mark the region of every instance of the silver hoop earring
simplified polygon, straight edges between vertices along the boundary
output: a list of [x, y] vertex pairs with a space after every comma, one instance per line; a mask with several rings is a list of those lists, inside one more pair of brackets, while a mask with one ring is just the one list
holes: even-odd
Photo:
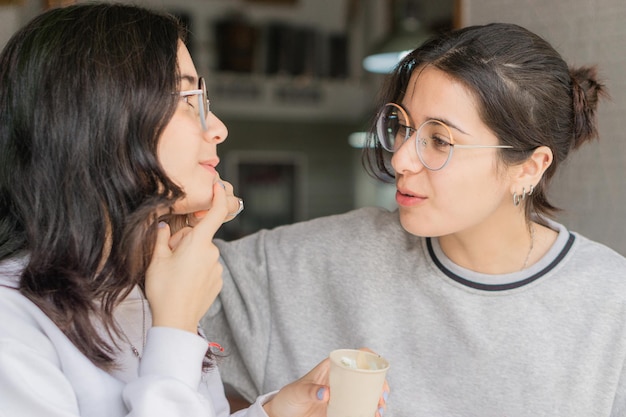
[[532, 195], [534, 190], [534, 186], [531, 184], [529, 189], [528, 196]]
[[513, 194], [513, 203], [515, 207], [519, 206], [522, 199], [521, 195], [520, 197], [515, 191]]
[[521, 199], [522, 201], [525, 200], [526, 196], [526, 191], [524, 186], [521, 193]]

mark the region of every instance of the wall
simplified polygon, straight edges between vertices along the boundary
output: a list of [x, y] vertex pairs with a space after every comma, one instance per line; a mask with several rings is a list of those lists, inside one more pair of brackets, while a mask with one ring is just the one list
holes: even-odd
[[302, 190], [306, 207], [303, 218], [311, 218], [351, 210], [354, 205], [354, 175], [353, 164], [360, 154], [360, 150], [349, 147], [347, 136], [359, 126], [354, 124], [334, 122], [298, 121], [281, 121], [283, 122], [231, 120], [224, 117], [225, 124], [229, 127], [229, 138], [218, 148], [222, 161], [221, 175], [227, 178], [234, 173], [228, 171], [230, 153], [239, 151], [256, 152], [260, 154], [278, 152], [296, 153], [303, 157], [305, 169], [305, 183]]
[[15, 6], [0, 6], [0, 22], [2, 22], [0, 25], [0, 44], [4, 45], [19, 26], [20, 19], [19, 8]]
[[[555, 203], [566, 210], [557, 218], [572, 229], [612, 247], [626, 255], [626, 234], [622, 223], [626, 218], [626, 140], [626, 82], [621, 73], [626, 66], [626, 55], [622, 52], [626, 37], [626, 3], [622, 0], [463, 0], [462, 5], [462, 24], [476, 24], [494, 21], [506, 21], [521, 24], [547, 38], [571, 64], [580, 65], [598, 63], [611, 93], [612, 101], [603, 103], [599, 110], [600, 141], [585, 146], [574, 154], [552, 185], [551, 194]], [[225, 160], [229, 151], [243, 149], [274, 150], [291, 150], [305, 153], [307, 161], [306, 216], [311, 217], [345, 211], [353, 206], [372, 203], [355, 196], [355, 187], [363, 185], [367, 193], [377, 191], [360, 175], [358, 151], [347, 147], [347, 135], [359, 126], [359, 121], [312, 121], [271, 123], [261, 120], [244, 120], [226, 115], [222, 117], [230, 129], [230, 138], [222, 147]], [[345, 2], [333, 0], [300, 0], [297, 6], [290, 8], [259, 8], [253, 15], [254, 19], [266, 19], [271, 14], [278, 14], [289, 19], [310, 21], [312, 15], [316, 21], [324, 21], [329, 29], [335, 29], [346, 23]], [[0, 42], [4, 43], [12, 31], [37, 12], [40, 5], [40, 0], [24, 0], [24, 6], [0, 6]], [[226, 11], [227, 7], [242, 7], [241, 0], [187, 0], [184, 6], [205, 17], [196, 28], [200, 37], [208, 35], [208, 16]], [[181, 3], [176, 0], [144, 0], [137, 3], [169, 8]], [[378, 29], [367, 26], [364, 34], [374, 39], [380, 36]], [[200, 55], [200, 65], [210, 67], [210, 57]], [[380, 5], [382, 0], [367, 0], [370, 5]], [[366, 78], [360, 82], [376, 82]]]
[[575, 66], [597, 64], [611, 94], [611, 100], [601, 104], [599, 111], [600, 141], [585, 145], [572, 155], [571, 160], [564, 166], [552, 185], [550, 195], [558, 206], [566, 210], [557, 218], [570, 228], [607, 245], [626, 255], [626, 152], [626, 79], [624, 73], [626, 58], [624, 47], [626, 40], [626, 1], [620, 0], [463, 0], [463, 24], [480, 24], [495, 21], [511, 22], [522, 25], [544, 37], [560, 52], [568, 63]]

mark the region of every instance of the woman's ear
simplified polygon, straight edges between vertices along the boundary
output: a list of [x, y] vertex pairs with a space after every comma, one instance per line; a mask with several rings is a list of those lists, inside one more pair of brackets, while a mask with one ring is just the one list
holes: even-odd
[[532, 184], [533, 188], [540, 182], [543, 175], [553, 161], [553, 154], [550, 148], [546, 146], [540, 146], [534, 150], [531, 156], [526, 161], [519, 165], [512, 183], [512, 188], [511, 193], [517, 192], [519, 194], [524, 188], [527, 192]]

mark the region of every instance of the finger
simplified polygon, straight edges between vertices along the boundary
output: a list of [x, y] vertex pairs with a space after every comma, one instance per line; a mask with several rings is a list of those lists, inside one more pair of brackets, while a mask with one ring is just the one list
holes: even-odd
[[389, 386], [387, 380], [385, 380], [383, 387], [383, 391], [378, 403], [378, 408], [376, 413], [376, 417], [381, 417], [385, 414], [387, 403], [389, 392]]
[[158, 223], [157, 236], [153, 253], [153, 257], [162, 257], [171, 254], [169, 243], [170, 235], [170, 230], [169, 225], [165, 222], [162, 221]]
[[233, 196], [234, 194], [234, 187], [227, 181], [219, 177], [219, 173], [218, 176], [217, 182], [221, 184], [222, 186], [226, 191], [226, 195], [229, 196]]
[[323, 386], [312, 384], [310, 388], [315, 399], [316, 399], [323, 402], [328, 402], [330, 398], [330, 392], [328, 387], [327, 386]]
[[213, 185], [213, 196], [211, 208], [203, 218], [198, 223], [193, 230], [193, 235], [205, 236], [210, 242], [213, 237], [226, 218], [227, 218], [228, 210], [225, 190], [217, 183]]
[[390, 389], [387, 380], [384, 381], [382, 396], [381, 394], [381, 396], [379, 400], [379, 406], [381, 406], [386, 405], [390, 391]]
[[229, 214], [227, 221], [234, 219], [243, 209], [243, 200], [234, 195], [234, 187], [229, 182], [220, 178], [218, 173], [218, 182], [225, 189], [228, 200]]
[[174, 251], [185, 236], [190, 233], [192, 229], [189, 227], [185, 227], [180, 230], [171, 236], [169, 240], [169, 246], [172, 251]]
[[[244, 204], [243, 199], [239, 198], [229, 198], [229, 210], [228, 215], [226, 221], [230, 221], [237, 217], [244, 209]], [[233, 204], [233, 200], [234, 200], [234, 204], [236, 204], [236, 209], [232, 209]]]
[[[243, 199], [235, 196], [232, 191], [233, 189], [230, 184], [225, 183], [229, 185], [223, 187], [226, 191], [228, 210], [228, 214], [224, 222], [227, 222], [232, 220], [236, 217], [243, 211], [244, 207]], [[191, 217], [188, 217], [188, 223], [193, 227], [204, 217], [205, 217], [209, 210], [200, 210], [193, 212]], [[220, 180], [217, 184], [223, 184]]]
[[195, 220], [194, 225], [207, 214], [209, 210], [200, 210], [193, 213], [193, 217]]

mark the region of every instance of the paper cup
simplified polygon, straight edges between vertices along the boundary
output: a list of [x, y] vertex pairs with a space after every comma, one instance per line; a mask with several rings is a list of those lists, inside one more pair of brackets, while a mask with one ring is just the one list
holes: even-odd
[[377, 409], [389, 365], [388, 361], [376, 354], [365, 351], [350, 349], [341, 349], [330, 352], [330, 373], [329, 377], [330, 397], [327, 412], [327, 417], [374, 417]]

